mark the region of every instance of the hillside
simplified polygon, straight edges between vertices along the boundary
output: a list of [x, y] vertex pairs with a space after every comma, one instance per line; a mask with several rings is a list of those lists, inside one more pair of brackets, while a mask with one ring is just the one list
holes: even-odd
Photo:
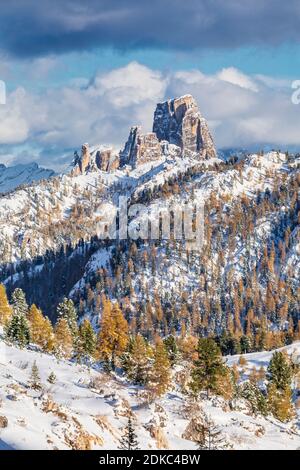
[[[67, 361], [54, 359], [53, 356], [30, 350], [21, 350], [6, 345], [0, 340], [1, 350], [0, 373], [0, 420], [4, 415], [8, 421], [8, 426], [0, 430], [0, 450], [9, 449], [68, 449], [72, 448], [111, 449], [118, 449], [119, 441], [130, 409], [133, 414], [140, 447], [144, 449], [197, 449], [189, 434], [191, 419], [196, 417], [196, 404], [191, 412], [191, 404], [181, 391], [174, 374], [172, 386], [169, 392], [152, 404], [145, 403], [142, 396], [142, 388], [130, 384], [121, 376], [108, 376], [103, 372]], [[217, 425], [225, 437], [228, 448], [239, 449], [296, 449], [300, 447], [299, 421], [294, 420], [286, 425], [271, 417], [253, 416], [244, 400], [236, 401], [234, 412], [222, 398], [212, 397], [198, 402], [200, 409], [204, 410]], [[244, 355], [248, 365], [239, 368], [244, 370], [241, 380], [246, 380], [253, 366], [265, 368], [271, 357], [271, 352]], [[40, 372], [43, 389], [35, 392], [28, 386], [31, 366], [35, 360]], [[300, 353], [300, 343], [298, 342], [284, 349], [290, 354]], [[53, 370], [57, 378], [55, 384], [49, 384], [46, 379]], [[230, 365], [239, 361], [239, 356], [227, 358]], [[177, 366], [177, 374], [183, 367]]]

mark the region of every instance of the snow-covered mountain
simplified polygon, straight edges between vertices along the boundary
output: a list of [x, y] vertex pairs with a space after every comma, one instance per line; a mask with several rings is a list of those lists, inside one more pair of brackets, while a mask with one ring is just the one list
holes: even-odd
[[[179, 360], [171, 370], [172, 380], [168, 392], [151, 402], [147, 401], [144, 388], [131, 383], [122, 368], [108, 375], [96, 360], [91, 368], [41, 353], [35, 344], [22, 351], [0, 339], [0, 448], [97, 448], [116, 449], [129, 412], [133, 414], [141, 448], [195, 449], [194, 416], [204, 412], [220, 427], [229, 448], [254, 449], [295, 449], [300, 447], [299, 415], [291, 418], [288, 424], [277, 421], [270, 410], [262, 416], [252, 411], [248, 398], [235, 400], [212, 396], [197, 403], [189, 401], [184, 387], [194, 358], [197, 338], [209, 336], [218, 344], [229, 365], [239, 377], [240, 384], [246, 383], [254, 367], [266, 369], [273, 349], [282, 348], [290, 354], [300, 352], [300, 155], [273, 151], [238, 155], [231, 159], [217, 153], [207, 124], [193, 98], [186, 95], [157, 105], [154, 115], [153, 132], [144, 133], [139, 126], [131, 127], [126, 143], [120, 151], [101, 145], [90, 147], [87, 143], [75, 155], [69, 172], [62, 175], [44, 174], [41, 180], [29, 182], [0, 197], [0, 282], [5, 285], [9, 299], [16, 286], [24, 289], [29, 306], [34, 303], [56, 324], [57, 306], [65, 296], [73, 300], [80, 322], [89, 318], [95, 331], [99, 331], [105, 303], [118, 306], [132, 338], [142, 335], [153, 350], [158, 338], [172, 337], [179, 346]], [[184, 207], [193, 212], [192, 227], [196, 225], [195, 207], [202, 206], [203, 245], [192, 244], [182, 217]], [[42, 390], [35, 391], [28, 387], [29, 373], [35, 360], [41, 376]], [[122, 235], [120, 208], [120, 197], [126, 197], [128, 237]], [[266, 397], [266, 385], [264, 381], [255, 391]], [[57, 379], [52, 385], [46, 379], [54, 371]], [[298, 392], [295, 387], [290, 396], [296, 402]], [[44, 173], [34, 165], [32, 174]], [[167, 222], [170, 232], [164, 232]]]
[[[103, 293], [125, 305], [129, 316], [143, 318], [145, 306], [157, 299], [168, 317], [167, 325], [162, 319], [156, 326], [158, 333], [184, 328], [219, 335], [231, 323], [235, 311], [241, 320], [237, 327], [245, 331], [248, 314], [254, 309], [254, 323], [266, 315], [269, 327], [286, 333], [290, 325], [297, 332], [299, 316], [299, 209], [299, 174], [300, 156], [277, 152], [259, 153], [228, 162], [218, 159], [208, 127], [192, 97], [187, 95], [158, 105], [154, 115], [153, 132], [144, 134], [139, 127], [132, 128], [124, 148], [119, 153], [102, 146], [90, 148], [84, 144], [80, 155], [76, 154], [71, 172], [26, 186], [0, 198], [0, 282], [4, 282], [9, 292], [16, 286], [23, 287], [31, 303], [35, 302], [55, 320], [55, 306], [64, 295], [71, 295], [83, 314], [90, 316], [96, 323], [99, 316], [99, 298]], [[162, 211], [188, 204], [204, 202], [204, 248], [194, 252], [184, 240], [117, 240], [104, 241], [99, 239], [99, 222], [105, 227], [106, 220], [117, 214], [120, 196], [126, 196], [129, 202], [143, 204], [144, 208], [130, 218], [132, 225], [161, 218]], [[254, 307], [249, 300], [251, 294], [256, 299]], [[201, 319], [200, 324], [194, 321], [197, 316]], [[182, 308], [186, 312], [182, 321]]]
[[22, 185], [27, 185], [33, 182], [38, 181], [45, 179], [49, 179], [51, 177], [55, 174], [53, 170], [46, 169], [39, 167], [37, 163], [30, 163], [28, 164], [20, 164], [8, 167], [7, 168], [4, 164], [0, 164], [0, 194], [3, 194], [12, 191]]

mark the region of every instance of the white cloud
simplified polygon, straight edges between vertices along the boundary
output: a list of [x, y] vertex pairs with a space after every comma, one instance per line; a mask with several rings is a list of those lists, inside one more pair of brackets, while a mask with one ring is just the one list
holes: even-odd
[[29, 137], [29, 125], [23, 113], [24, 103], [26, 93], [24, 89], [18, 88], [6, 98], [6, 105], [0, 105], [0, 144], [12, 144], [24, 142]]
[[252, 91], [257, 92], [258, 90], [256, 83], [246, 75], [237, 69], [233, 67], [228, 67], [230, 68], [224, 68], [217, 74], [217, 78], [221, 80], [238, 86]]
[[94, 82], [94, 86], [89, 90], [89, 94], [97, 96], [102, 95], [106, 95], [112, 104], [118, 108], [122, 108], [131, 105], [135, 105], [146, 100], [158, 99], [163, 96], [166, 86], [166, 80], [160, 72], [152, 70], [136, 62], [131, 62], [126, 66], [96, 77]]

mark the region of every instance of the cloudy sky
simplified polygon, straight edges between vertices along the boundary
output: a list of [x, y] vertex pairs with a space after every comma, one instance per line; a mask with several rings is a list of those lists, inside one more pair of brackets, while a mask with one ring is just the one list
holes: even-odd
[[300, 79], [300, 0], [284, 2], [277, 0], [153, 0], [27, 0], [0, 0], [0, 80], [5, 82], [7, 91], [6, 104], [0, 104], [0, 162], [8, 164], [36, 161], [42, 165], [61, 170], [71, 160], [73, 152], [84, 143], [123, 146], [131, 125], [141, 124], [146, 131], [151, 130], [154, 107], [158, 101], [188, 93], [194, 94], [202, 113], [209, 122], [217, 147], [250, 147], [268, 145], [279, 148], [300, 148], [300, 105], [292, 104], [292, 82]]

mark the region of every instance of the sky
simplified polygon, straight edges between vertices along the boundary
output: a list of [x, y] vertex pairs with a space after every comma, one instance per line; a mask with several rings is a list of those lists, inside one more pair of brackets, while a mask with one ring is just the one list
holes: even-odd
[[70, 163], [74, 152], [84, 143], [111, 145], [117, 149], [123, 146], [132, 125], [141, 125], [146, 132], [151, 130], [154, 110], [157, 102], [188, 93], [193, 94], [204, 117], [208, 120], [217, 148], [240, 147], [249, 149], [262, 146], [284, 149], [300, 149], [300, 106], [292, 102], [292, 83], [300, 78], [300, 4], [298, 0], [281, 1], [273, 0], [154, 0], [150, 2], [134, 0], [0, 0], [0, 79], [6, 85], [6, 104], [0, 104], [0, 162], [10, 165], [35, 161], [41, 165], [61, 171]]

